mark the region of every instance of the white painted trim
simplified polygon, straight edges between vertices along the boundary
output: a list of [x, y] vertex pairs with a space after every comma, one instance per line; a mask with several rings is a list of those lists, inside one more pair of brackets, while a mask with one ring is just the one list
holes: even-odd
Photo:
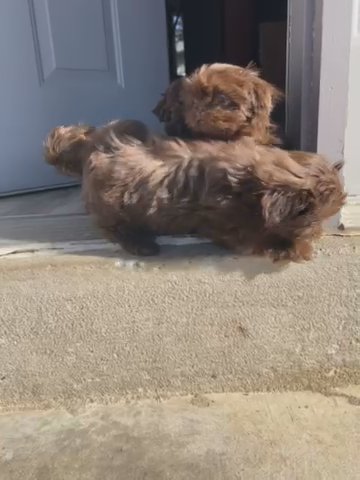
[[360, 82], [360, 21], [359, 0], [352, 0], [353, 7], [352, 16], [352, 24], [351, 39], [349, 57], [349, 66], [347, 98], [348, 106], [347, 112], [344, 145], [344, 156], [345, 160], [344, 175], [345, 186], [350, 196], [360, 196], [360, 165], [359, 161], [360, 139], [359, 132], [360, 98], [359, 88]]
[[359, 14], [360, 8], [360, 4], [359, 0], [353, 0], [353, 14], [352, 31], [352, 35], [353, 37], [358, 35], [360, 31], [360, 19]]
[[359, 36], [359, 0], [348, 0], [341, 2], [337, 0], [322, 0], [323, 4], [322, 19], [322, 27], [320, 81], [318, 135], [317, 150], [334, 161], [345, 160], [344, 177], [345, 188], [350, 194], [339, 218], [339, 226], [348, 232], [360, 229], [360, 194], [357, 190], [359, 172], [357, 151], [353, 144], [358, 129], [358, 112], [353, 104], [354, 99], [349, 87], [357, 89], [357, 85], [353, 85], [354, 80], [351, 76], [352, 50], [355, 38]]
[[345, 137], [348, 109], [348, 93], [350, 48], [351, 44], [353, 21], [353, 0], [340, 1], [336, 0], [323, 0], [322, 21], [322, 33], [321, 50], [319, 110], [317, 150], [334, 161], [343, 160]]
[[346, 230], [360, 230], [360, 195], [356, 195], [354, 196], [349, 196], [346, 205], [343, 207], [340, 218], [340, 225]]

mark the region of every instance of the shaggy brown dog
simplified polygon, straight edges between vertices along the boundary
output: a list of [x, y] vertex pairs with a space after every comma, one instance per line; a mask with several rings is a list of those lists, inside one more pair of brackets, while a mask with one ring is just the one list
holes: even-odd
[[167, 134], [184, 138], [235, 140], [245, 136], [251, 136], [257, 142], [263, 144], [273, 144], [280, 143], [275, 134], [275, 128], [271, 121], [270, 116], [274, 106], [281, 97], [281, 93], [273, 86], [259, 77], [258, 72], [252, 67], [244, 68], [226, 64], [214, 64], [203, 66], [188, 77], [176, 80], [168, 88], [163, 97], [153, 111], [160, 121], [164, 123]]
[[320, 234], [322, 221], [338, 212], [345, 198], [338, 174], [341, 164], [331, 167], [322, 157], [300, 153], [290, 154], [277, 148], [257, 145], [251, 137], [228, 143], [221, 142], [185, 141], [151, 136], [144, 125], [138, 122], [115, 122], [98, 129], [84, 126], [57, 127], [49, 135], [45, 144], [45, 158], [62, 173], [82, 176], [83, 195], [88, 209], [109, 239], [122, 245], [124, 249], [133, 254], [152, 255], [158, 252], [156, 234], [185, 234], [192, 231], [234, 251], [247, 246], [259, 253], [269, 254], [274, 259], [310, 259], [312, 250], [311, 241]]

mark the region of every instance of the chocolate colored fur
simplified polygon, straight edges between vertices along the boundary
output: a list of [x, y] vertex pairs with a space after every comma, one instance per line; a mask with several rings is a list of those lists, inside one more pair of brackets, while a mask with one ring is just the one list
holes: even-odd
[[258, 253], [268, 254], [274, 259], [310, 259], [312, 250], [311, 241], [320, 234], [322, 221], [338, 212], [344, 201], [344, 195], [338, 173], [342, 165], [330, 166], [322, 157], [300, 153], [289, 154], [277, 148], [258, 145], [251, 137], [228, 143], [220, 142], [186, 141], [152, 136], [140, 122], [115, 122], [98, 129], [85, 126], [58, 127], [49, 134], [45, 144], [45, 158], [62, 173], [82, 176], [83, 195], [88, 210], [111, 241], [120, 243], [129, 253], [144, 255], [156, 254], [159, 249], [155, 239], [158, 234], [186, 234], [192, 231], [234, 251], [247, 247]]
[[227, 140], [236, 140], [244, 136], [250, 136], [257, 142], [263, 144], [275, 144], [280, 143], [275, 134], [275, 128], [270, 119], [273, 108], [282, 95], [275, 87], [259, 77], [258, 72], [252, 67], [244, 68], [226, 64], [213, 64], [201, 67], [188, 77], [182, 78], [175, 81], [170, 85], [162, 98], [153, 111], [160, 121], [164, 123], [167, 134], [184, 138], [189, 138]]

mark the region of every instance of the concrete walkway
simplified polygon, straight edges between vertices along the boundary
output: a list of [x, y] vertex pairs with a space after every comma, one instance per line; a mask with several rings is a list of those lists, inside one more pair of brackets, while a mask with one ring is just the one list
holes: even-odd
[[230, 391], [309, 390], [326, 393], [335, 387], [360, 383], [360, 238], [326, 238], [320, 245], [317, 259], [306, 264], [274, 265], [270, 261], [249, 257], [235, 257], [206, 245], [165, 248], [161, 257], [137, 261], [119, 252], [84, 253], [51, 256], [30, 254], [25, 258], [12, 255], [0, 259], [0, 409], [26, 408], [33, 409], [82, 404], [90, 400], [100, 404], [118, 401], [128, 396], [137, 397]]
[[170, 399], [166, 401], [144, 401], [113, 406], [92, 406], [76, 411], [57, 411], [8, 414], [0, 416], [0, 480], [205, 480], [358, 480], [360, 476], [360, 388], [352, 388], [342, 395], [328, 397], [311, 393], [255, 394], [224, 394]]

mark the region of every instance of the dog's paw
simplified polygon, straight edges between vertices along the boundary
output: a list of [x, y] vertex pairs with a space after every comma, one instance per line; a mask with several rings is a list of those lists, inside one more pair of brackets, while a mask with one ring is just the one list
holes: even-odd
[[305, 241], [292, 243], [288, 241], [279, 241], [272, 245], [261, 245], [257, 246], [253, 249], [253, 253], [257, 255], [267, 256], [271, 258], [274, 263], [279, 262], [294, 262], [299, 263], [305, 261], [311, 261], [313, 254], [313, 248], [310, 242]]
[[283, 262], [295, 262], [297, 263], [302, 261], [303, 259], [299, 257], [293, 249], [289, 249], [281, 251], [277, 250], [271, 250], [268, 252], [269, 256], [272, 260], [274, 263]]
[[270, 250], [269, 255], [272, 259], [274, 263], [283, 261], [299, 263], [306, 261], [310, 261], [313, 256], [313, 250], [311, 245], [307, 243], [301, 243], [290, 248], [282, 250]]

